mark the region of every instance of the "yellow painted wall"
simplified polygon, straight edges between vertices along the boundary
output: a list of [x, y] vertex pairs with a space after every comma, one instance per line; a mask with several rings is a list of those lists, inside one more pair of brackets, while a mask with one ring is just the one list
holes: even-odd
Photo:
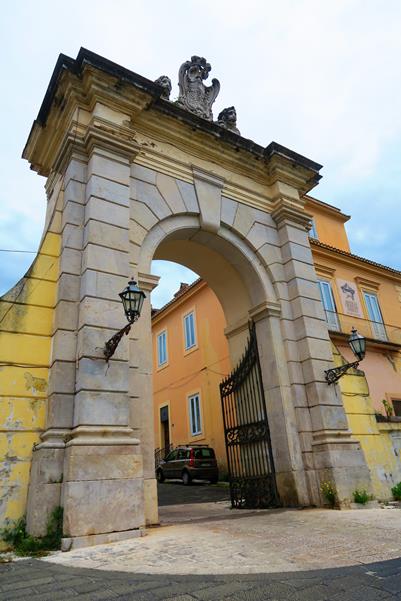
[[[376, 421], [374, 404], [369, 394], [369, 386], [363, 370], [353, 370], [340, 379], [339, 383], [350, 429], [353, 435], [360, 443], [368, 466], [370, 470], [372, 482], [372, 493], [378, 500], [387, 500], [392, 498], [391, 487], [401, 481], [401, 459], [394, 445], [392, 434], [399, 432], [401, 437], [401, 423], [380, 423]], [[333, 355], [335, 365], [340, 365], [347, 361], [340, 354], [337, 348], [333, 344]]]
[[0, 476], [0, 525], [6, 518], [16, 519], [25, 514], [29, 475], [33, 445], [39, 442], [39, 437], [45, 426], [46, 403], [53, 317], [56, 295], [56, 285], [59, 269], [60, 235], [48, 231], [42, 241], [37, 257], [27, 273], [14, 288], [0, 298]]
[[[224, 313], [215, 295], [205, 282], [200, 282], [154, 318], [152, 324], [154, 367], [154, 413], [155, 443], [156, 447], [161, 447], [160, 407], [168, 404], [170, 420], [170, 442], [174, 445], [190, 443], [208, 444], [215, 449], [217, 459], [221, 469], [226, 470], [226, 458], [221, 407], [219, 391], [219, 383], [231, 370], [228, 346], [224, 333], [225, 321]], [[202, 417], [202, 435], [192, 436], [190, 430], [188, 396], [200, 393]], [[191, 310], [195, 310], [196, 324], [197, 346], [187, 353], [184, 347], [184, 339], [183, 316]], [[160, 369], [157, 365], [157, 334], [167, 329], [168, 364]]]

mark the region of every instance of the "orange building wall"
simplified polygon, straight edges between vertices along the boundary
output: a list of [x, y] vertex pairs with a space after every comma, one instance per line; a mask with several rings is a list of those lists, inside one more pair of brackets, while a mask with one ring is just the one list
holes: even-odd
[[348, 252], [350, 251], [350, 246], [344, 224], [349, 220], [349, 216], [345, 215], [338, 209], [309, 197], [305, 197], [305, 209], [307, 213], [313, 216], [319, 240], [323, 243]]
[[[401, 359], [400, 350], [396, 346], [401, 344], [401, 305], [399, 291], [397, 287], [401, 278], [396, 279], [391, 273], [384, 270], [347, 257], [326, 252], [318, 247], [314, 247], [312, 242], [312, 250], [318, 277], [330, 281], [342, 331], [346, 333], [350, 332], [353, 326], [368, 339], [374, 338], [363, 296], [363, 290], [373, 292], [377, 295], [388, 338], [389, 344], [378, 344], [368, 340], [366, 356], [360, 367], [366, 374], [371, 398], [373, 399], [375, 410], [383, 413], [382, 399], [401, 398]], [[364, 318], [360, 319], [344, 313], [338, 286], [337, 279], [353, 282], [357, 288]], [[355, 360], [346, 340], [337, 340], [334, 335], [334, 342], [343, 356], [349, 361]], [[321, 275], [322, 268], [333, 272], [330, 276]]]
[[[221, 408], [219, 392], [219, 383], [231, 370], [227, 341], [224, 335], [225, 320], [223, 311], [215, 295], [205, 282], [200, 282], [186, 292], [184, 298], [180, 298], [153, 318], [152, 325], [154, 352], [154, 407], [155, 445], [160, 448], [163, 444], [160, 423], [160, 408], [165, 405], [169, 405], [170, 442], [174, 445], [189, 443], [209, 444], [214, 449], [221, 468], [226, 470], [226, 459]], [[196, 393], [200, 393], [202, 420], [202, 435], [192, 436], [190, 430], [188, 397]], [[197, 346], [189, 351], [185, 351], [183, 317], [193, 309], [195, 312], [195, 321]], [[168, 358], [167, 365], [159, 368], [157, 364], [157, 335], [165, 329], [167, 330], [167, 342]]]

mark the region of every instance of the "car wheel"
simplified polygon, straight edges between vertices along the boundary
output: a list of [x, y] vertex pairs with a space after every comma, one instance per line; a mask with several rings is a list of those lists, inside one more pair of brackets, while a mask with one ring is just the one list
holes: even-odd
[[183, 484], [187, 486], [188, 485], [191, 483], [191, 477], [188, 471], [184, 470], [182, 473], [182, 478]]
[[160, 469], [158, 469], [156, 474], [156, 478], [159, 483], [163, 483], [165, 479], [165, 477], [163, 471]]

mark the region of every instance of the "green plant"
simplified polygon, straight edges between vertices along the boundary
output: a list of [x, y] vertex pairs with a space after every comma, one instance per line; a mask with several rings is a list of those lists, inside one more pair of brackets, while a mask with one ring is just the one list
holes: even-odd
[[383, 399], [382, 402], [387, 418], [393, 416], [394, 412], [394, 411], [393, 407], [391, 403], [385, 399]]
[[360, 489], [356, 489], [352, 494], [353, 494], [354, 502], [360, 504], [365, 505], [370, 499], [371, 501], [371, 495], [369, 495], [367, 491], [364, 489], [358, 490]]
[[321, 483], [320, 489], [322, 494], [331, 507], [334, 507], [336, 503], [337, 498], [337, 494], [335, 486], [332, 482], [328, 481], [326, 481]]
[[398, 501], [401, 501], [401, 482], [400, 482], [397, 484], [391, 489], [394, 499]]
[[52, 512], [47, 523], [46, 534], [44, 537], [35, 537], [27, 533], [25, 516], [13, 522], [9, 522], [7, 526], [0, 531], [0, 538], [9, 545], [12, 550], [19, 556], [46, 555], [48, 551], [60, 549], [61, 544], [62, 532], [63, 510], [61, 507], [56, 507]]

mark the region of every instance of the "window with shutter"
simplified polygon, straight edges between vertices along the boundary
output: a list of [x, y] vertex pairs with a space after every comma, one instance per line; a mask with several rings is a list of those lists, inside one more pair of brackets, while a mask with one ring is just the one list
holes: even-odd
[[325, 312], [328, 325], [331, 330], [339, 331], [340, 327], [337, 312], [333, 295], [330, 283], [327, 281], [322, 280], [318, 280], [319, 287], [321, 298]]

